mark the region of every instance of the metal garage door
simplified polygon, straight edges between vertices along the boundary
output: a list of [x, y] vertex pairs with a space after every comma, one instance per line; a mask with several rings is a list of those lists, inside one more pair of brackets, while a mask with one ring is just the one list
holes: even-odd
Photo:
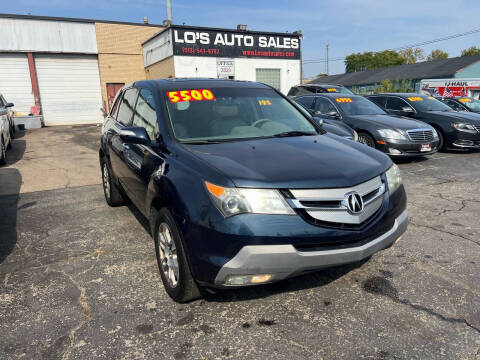
[[46, 125], [57, 125], [99, 123], [104, 120], [101, 112], [102, 102], [97, 56], [93, 55], [45, 55], [37, 54], [35, 59], [43, 116]]
[[26, 115], [30, 113], [30, 109], [34, 104], [34, 99], [32, 91], [28, 62], [26, 54], [0, 54], [0, 92], [8, 102], [13, 102], [15, 106], [14, 110], [23, 114]]

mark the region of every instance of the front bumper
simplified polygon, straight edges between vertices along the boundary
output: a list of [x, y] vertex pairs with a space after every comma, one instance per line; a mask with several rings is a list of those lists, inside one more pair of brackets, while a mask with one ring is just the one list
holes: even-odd
[[[418, 142], [404, 141], [397, 141], [389, 139], [382, 139], [379, 141], [385, 142], [385, 144], [376, 143], [377, 149], [387, 154], [392, 157], [403, 157], [422, 156], [434, 154], [438, 151], [439, 139], [428, 142], [422, 143]], [[431, 151], [421, 151], [422, 144], [431, 144]]]
[[454, 134], [457, 136], [453, 139], [452, 146], [455, 148], [469, 148], [476, 149], [480, 148], [480, 132], [476, 131], [458, 131]]
[[272, 280], [276, 281], [297, 275], [304, 272], [360, 261], [394, 244], [397, 239], [406, 231], [408, 222], [407, 210], [404, 210], [395, 220], [392, 228], [380, 236], [362, 245], [347, 248], [318, 251], [298, 251], [292, 244], [272, 245], [248, 245], [243, 247], [232, 259], [222, 266], [215, 279], [214, 284], [219, 287], [228, 286], [225, 282], [229, 276], [238, 275], [273, 274]]

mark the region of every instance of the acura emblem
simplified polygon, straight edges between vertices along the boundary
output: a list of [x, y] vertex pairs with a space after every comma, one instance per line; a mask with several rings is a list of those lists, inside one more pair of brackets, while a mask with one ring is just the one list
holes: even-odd
[[347, 194], [346, 193], [344, 203], [346, 206], [348, 211], [352, 214], [358, 214], [362, 212], [364, 208], [363, 200], [361, 196], [356, 192], [352, 192]]

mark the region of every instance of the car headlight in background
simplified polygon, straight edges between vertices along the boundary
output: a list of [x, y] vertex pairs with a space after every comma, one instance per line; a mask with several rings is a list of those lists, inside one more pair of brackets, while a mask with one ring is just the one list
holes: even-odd
[[451, 126], [457, 130], [460, 131], [476, 131], [475, 127], [473, 125], [465, 123], [451, 123]]
[[385, 174], [387, 179], [387, 183], [389, 192], [391, 194], [398, 189], [398, 188], [402, 183], [402, 181], [399, 167], [395, 164], [393, 164], [386, 172]]
[[207, 190], [215, 205], [225, 217], [231, 216], [243, 213], [272, 214], [295, 215], [294, 210], [288, 204], [283, 197], [277, 190], [269, 189], [260, 189], [232, 188], [224, 187], [205, 182]]
[[378, 132], [382, 138], [392, 139], [399, 140], [403, 140], [407, 138], [400, 132], [392, 129], [379, 129]]

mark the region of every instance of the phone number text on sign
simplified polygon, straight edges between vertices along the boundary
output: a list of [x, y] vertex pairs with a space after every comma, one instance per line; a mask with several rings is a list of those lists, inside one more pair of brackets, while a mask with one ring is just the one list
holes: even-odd
[[190, 101], [202, 101], [215, 100], [215, 97], [211, 90], [207, 89], [198, 89], [194, 90], [190, 90], [172, 91], [166, 93], [171, 103], [183, 102]]

